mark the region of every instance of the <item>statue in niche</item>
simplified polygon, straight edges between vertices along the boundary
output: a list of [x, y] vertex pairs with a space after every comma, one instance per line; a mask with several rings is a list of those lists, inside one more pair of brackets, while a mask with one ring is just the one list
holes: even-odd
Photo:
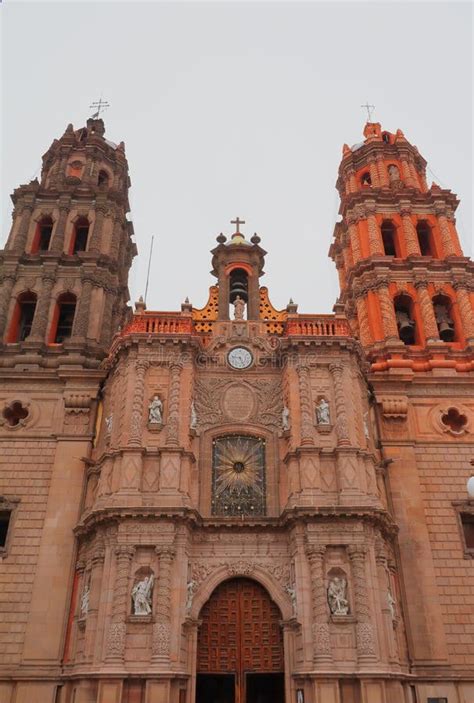
[[388, 590], [387, 593], [387, 600], [392, 620], [395, 620], [396, 616], [396, 602], [390, 590]]
[[400, 181], [400, 173], [398, 167], [393, 164], [388, 167], [388, 171], [390, 183], [396, 183]]
[[154, 581], [154, 575], [150, 574], [149, 576], [144, 578], [135, 585], [132, 590], [133, 608], [133, 614], [141, 616], [150, 615], [152, 611], [151, 595]]
[[367, 440], [370, 439], [370, 435], [368, 421], [368, 411], [366, 411], [363, 416], [363, 421], [364, 435]]
[[90, 594], [90, 584], [87, 584], [83, 591], [81, 599], [80, 612], [80, 616], [83, 617], [87, 616], [89, 608]]
[[187, 595], [186, 605], [185, 607], [188, 612], [191, 608], [195, 590], [197, 585], [195, 581], [194, 580], [190, 580], [187, 584]]
[[155, 395], [152, 399], [149, 405], [148, 420], [149, 424], [162, 424], [163, 418], [163, 404], [159, 396]]
[[336, 615], [349, 615], [349, 602], [347, 598], [347, 580], [342, 577], [335, 576], [331, 580], [328, 587], [327, 594], [331, 614]]
[[318, 425], [329, 425], [331, 421], [330, 420], [330, 408], [329, 404], [323, 396], [316, 407], [316, 417]]
[[190, 419], [190, 429], [192, 430], [196, 430], [198, 422], [196, 409], [195, 406], [194, 399], [191, 404]]
[[287, 585], [285, 589], [289, 596], [291, 600], [293, 610], [293, 614], [296, 614], [296, 604], [297, 606], [296, 599], [296, 589], [290, 585]]
[[234, 320], [244, 320], [244, 313], [246, 305], [245, 301], [237, 295], [233, 303], [234, 307]]
[[282, 427], [283, 431], [288, 431], [290, 428], [290, 412], [286, 404], [283, 408], [282, 413]]
[[111, 414], [105, 418], [106, 435], [110, 435], [111, 434], [113, 426], [113, 415]]

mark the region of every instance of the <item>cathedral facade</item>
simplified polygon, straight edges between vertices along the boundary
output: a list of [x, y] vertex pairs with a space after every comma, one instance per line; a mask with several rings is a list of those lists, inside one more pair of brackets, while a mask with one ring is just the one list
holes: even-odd
[[91, 118], [84, 129], [69, 127], [44, 155], [41, 178], [15, 189], [12, 229], [3, 253], [0, 295], [0, 439], [0, 703], [474, 703], [474, 503], [465, 491], [474, 449], [474, 290], [471, 261], [462, 254], [455, 226], [456, 195], [426, 181], [426, 161], [400, 130], [391, 134], [368, 122], [361, 145], [344, 146], [337, 184], [342, 204], [330, 252], [339, 272], [341, 293], [332, 315], [300, 314], [292, 300], [284, 310], [274, 309], [268, 289], [261, 284], [266, 253], [257, 234], [247, 238], [237, 217], [231, 236], [220, 235], [211, 253], [214, 281], [203, 309], [185, 301], [178, 312], [149, 312], [142, 300], [129, 310], [128, 271], [136, 253], [128, 201], [129, 177], [124, 145], [105, 140], [103, 120]]

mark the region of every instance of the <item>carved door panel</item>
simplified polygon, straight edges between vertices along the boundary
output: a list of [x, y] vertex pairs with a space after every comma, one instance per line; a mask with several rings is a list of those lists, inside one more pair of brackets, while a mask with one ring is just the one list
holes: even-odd
[[197, 674], [213, 674], [234, 673], [236, 682], [235, 703], [245, 703], [245, 673], [280, 673], [284, 671], [283, 638], [279, 623], [281, 616], [279, 609], [262, 586], [256, 582], [249, 579], [232, 579], [219, 585], [203, 608], [200, 615], [202, 622], [198, 634]]

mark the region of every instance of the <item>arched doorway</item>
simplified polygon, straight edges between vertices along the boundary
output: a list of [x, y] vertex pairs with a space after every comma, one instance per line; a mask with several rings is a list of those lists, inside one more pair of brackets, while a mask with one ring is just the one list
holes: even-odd
[[236, 578], [225, 581], [218, 586], [202, 609], [200, 616], [201, 624], [198, 631], [197, 660], [196, 703], [284, 703], [284, 666], [283, 635], [280, 623], [282, 614], [263, 586], [251, 579]]

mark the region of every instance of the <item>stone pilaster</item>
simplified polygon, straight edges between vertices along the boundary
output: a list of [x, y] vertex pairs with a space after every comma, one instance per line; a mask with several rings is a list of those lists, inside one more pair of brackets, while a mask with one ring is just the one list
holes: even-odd
[[400, 212], [402, 220], [403, 229], [405, 240], [407, 256], [413, 256], [411, 255], [419, 256], [421, 255], [417, 232], [411, 218], [411, 207], [406, 203], [401, 202]]
[[392, 595], [389, 572], [388, 571], [388, 560], [383, 540], [376, 540], [376, 558], [377, 574], [379, 590], [379, 596], [386, 639], [386, 656], [388, 656], [389, 661], [393, 661], [397, 658], [396, 645], [394, 633], [394, 619], [392, 616], [388, 599], [389, 593]]
[[116, 558], [116, 570], [111, 621], [108, 628], [106, 650], [106, 662], [119, 665], [123, 663], [125, 649], [126, 629], [127, 599], [128, 587], [130, 572], [130, 565], [135, 551], [134, 547], [126, 545], [118, 545], [115, 550]]
[[93, 658], [93, 654], [96, 634], [98, 613], [100, 601], [105, 555], [104, 545], [100, 542], [94, 549], [91, 560], [90, 587], [90, 595], [89, 608], [87, 618], [84, 648], [84, 657], [89, 660]]
[[21, 209], [21, 220], [16, 235], [12, 249], [15, 253], [22, 254], [25, 250], [33, 208], [33, 204], [28, 202], [29, 203], [24, 203]]
[[463, 281], [457, 281], [454, 285], [456, 292], [457, 299], [465, 337], [470, 343], [474, 342], [474, 315], [469, 294], [466, 283]]
[[367, 221], [369, 245], [370, 256], [384, 256], [384, 251], [383, 244], [379, 226], [378, 225], [375, 214], [375, 203], [365, 203], [365, 213]]
[[313, 411], [311, 401], [309, 381], [309, 371], [307, 366], [303, 363], [299, 363], [296, 370], [298, 378], [301, 416], [301, 445], [314, 445], [314, 439], [313, 435], [314, 431], [313, 426]]
[[447, 209], [444, 203], [435, 203], [435, 211], [437, 215], [438, 222], [443, 248], [444, 254], [446, 257], [451, 256], [455, 256], [457, 252], [456, 251], [455, 245], [452, 237], [447, 215]]
[[399, 337], [398, 330], [393, 302], [390, 295], [387, 281], [383, 279], [377, 282], [377, 291], [380, 307], [385, 341], [399, 341]]
[[156, 551], [159, 560], [158, 575], [158, 581], [156, 589], [156, 611], [155, 622], [153, 627], [152, 650], [152, 663], [159, 664], [169, 662], [171, 639], [171, 574], [175, 551], [173, 547], [169, 546], [156, 547]]
[[353, 588], [357, 621], [356, 628], [357, 650], [359, 664], [370, 664], [376, 661], [375, 635], [374, 628], [370, 612], [366, 582], [367, 578], [366, 563], [367, 547], [357, 545], [347, 548], [351, 563], [353, 580]]
[[45, 342], [49, 312], [51, 305], [51, 293], [56, 280], [56, 275], [52, 272], [43, 276], [41, 292], [36, 307], [29, 341], [38, 341]]
[[363, 346], [369, 346], [373, 341], [369, 322], [366, 295], [363, 290], [356, 291], [356, 306], [360, 341]]
[[180, 400], [181, 378], [182, 364], [178, 362], [172, 362], [170, 365], [170, 381], [168, 397], [168, 412], [167, 425], [166, 446], [179, 446], [179, 412]]
[[420, 307], [425, 333], [427, 341], [439, 341], [439, 332], [434, 312], [432, 301], [427, 289], [427, 281], [423, 280], [418, 280], [415, 284], [416, 288], [417, 288]]
[[13, 288], [16, 278], [14, 273], [4, 274], [2, 285], [0, 289], [0, 339], [3, 338], [6, 329], [7, 317], [9, 311], [10, 305], [9, 305]]
[[381, 187], [389, 187], [389, 180], [388, 173], [383, 154], [379, 152], [376, 156], [376, 160], [379, 180]]
[[352, 252], [352, 257], [355, 265], [362, 257], [361, 253], [359, 236], [357, 220], [351, 216], [347, 218], [349, 235], [350, 239], [350, 244]]
[[408, 153], [406, 154], [401, 154], [401, 160], [403, 179], [406, 186], [411, 187], [416, 187], [416, 183], [414, 181], [410, 170], [409, 163], [409, 157]]
[[128, 445], [132, 447], [140, 447], [142, 439], [143, 413], [145, 374], [149, 364], [143, 360], [139, 360], [135, 365], [135, 379], [130, 420], [130, 427]]
[[94, 282], [92, 278], [85, 275], [82, 279], [82, 287], [78, 302], [73, 326], [72, 337], [76, 339], [86, 338], [89, 324], [92, 290]]
[[108, 213], [108, 210], [105, 204], [101, 203], [96, 206], [95, 213], [95, 218], [94, 225], [88, 248], [88, 251], [92, 253], [99, 254], [101, 250], [102, 231], [105, 217]]
[[68, 196], [66, 199], [60, 199], [59, 206], [59, 216], [55, 226], [51, 242], [50, 250], [51, 252], [61, 254], [64, 250], [64, 245], [66, 228], [70, 207], [70, 200]]
[[372, 185], [372, 187], [377, 187], [377, 189], [381, 185], [379, 176], [378, 167], [375, 156], [372, 155], [368, 157], [368, 162], [370, 174]]
[[343, 373], [344, 369], [342, 364], [333, 363], [329, 365], [329, 370], [332, 376], [335, 394], [336, 416], [336, 424], [335, 422], [338, 446], [349, 446], [350, 444], [346, 406], [346, 400], [343, 379]]
[[313, 640], [313, 660], [316, 665], [328, 665], [332, 663], [332, 655], [330, 637], [330, 631], [328, 619], [325, 581], [324, 576], [324, 558], [326, 547], [318, 545], [309, 545], [306, 550], [307, 555], [310, 566], [311, 580], [311, 589], [313, 620], [312, 628]]

